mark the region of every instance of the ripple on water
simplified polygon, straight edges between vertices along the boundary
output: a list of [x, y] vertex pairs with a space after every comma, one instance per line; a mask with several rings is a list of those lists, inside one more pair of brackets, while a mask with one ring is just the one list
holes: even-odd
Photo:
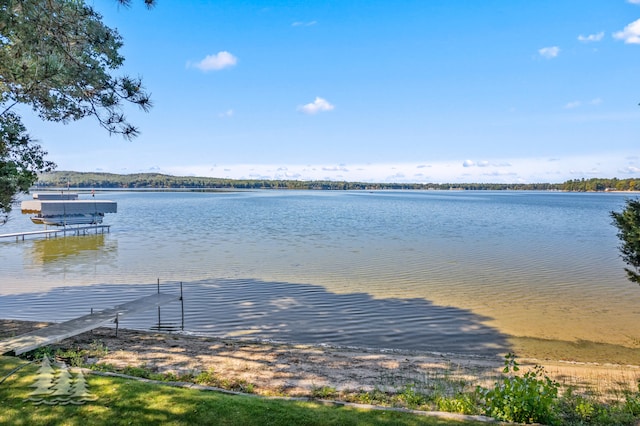
[[[640, 300], [638, 289], [626, 281], [616, 248], [617, 240], [607, 212], [623, 205], [624, 195], [607, 194], [376, 192], [372, 193], [341, 193], [266, 192], [227, 194], [178, 193], [166, 194], [111, 193], [97, 196], [118, 200], [120, 213], [108, 218], [113, 232], [85, 240], [0, 241], [0, 308], [5, 316], [44, 320], [61, 320], [86, 313], [89, 308], [111, 307], [149, 289], [135, 283], [177, 281], [189, 283], [187, 325], [194, 331], [226, 335], [247, 335], [261, 338], [369, 346], [386, 345], [433, 350], [438, 347], [465, 350], [463, 345], [483, 347], [480, 336], [501, 345], [503, 334], [571, 340], [578, 339], [624, 344], [640, 336], [635, 316]], [[20, 216], [2, 231], [11, 232], [34, 226]]]

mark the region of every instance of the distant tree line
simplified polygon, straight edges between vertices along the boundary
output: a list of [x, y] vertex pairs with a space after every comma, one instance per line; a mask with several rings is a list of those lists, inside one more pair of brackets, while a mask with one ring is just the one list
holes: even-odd
[[554, 184], [548, 183], [518, 184], [486, 183], [374, 183], [335, 181], [264, 180], [242, 180], [205, 177], [177, 176], [155, 173], [120, 174], [66, 171], [56, 171], [40, 175], [36, 186], [43, 188], [62, 188], [66, 187], [83, 188], [136, 189], [289, 189], [314, 190], [506, 190], [538, 190], [583, 192], [604, 191], [625, 191], [640, 190], [640, 179], [602, 179], [598, 178], [574, 180]]
[[622, 179], [613, 178], [609, 179], [599, 178], [593, 178], [591, 179], [576, 179], [565, 182], [562, 189], [568, 191], [586, 192], [601, 191], [636, 191], [640, 190], [640, 179], [636, 178]]

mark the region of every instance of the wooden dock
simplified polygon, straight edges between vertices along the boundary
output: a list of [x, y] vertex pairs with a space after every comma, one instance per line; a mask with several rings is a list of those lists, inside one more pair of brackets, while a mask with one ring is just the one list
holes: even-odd
[[59, 342], [65, 339], [96, 328], [111, 322], [116, 322], [125, 315], [146, 311], [174, 301], [181, 300], [183, 296], [158, 293], [148, 296], [142, 297], [133, 301], [108, 309], [80, 317], [66, 322], [55, 324], [6, 340], [0, 340], [0, 355], [10, 354], [19, 355], [43, 346]]
[[109, 233], [111, 225], [89, 225], [91, 226], [72, 227], [68, 227], [57, 229], [33, 231], [17, 232], [16, 233], [0, 234], [0, 238], [6, 238], [15, 237], [17, 242], [20, 238], [24, 240], [26, 235], [27, 236], [43, 235], [47, 237], [52, 236], [56, 236], [61, 233], [65, 235], [68, 233], [78, 235], [82, 234], [85, 235], [88, 231], [95, 230], [97, 235], [99, 229], [103, 234], [106, 228]]

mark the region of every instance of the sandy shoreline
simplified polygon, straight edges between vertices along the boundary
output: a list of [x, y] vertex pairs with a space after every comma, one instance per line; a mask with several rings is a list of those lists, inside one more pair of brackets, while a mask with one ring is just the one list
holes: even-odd
[[[113, 328], [101, 328], [66, 340], [54, 346], [67, 349], [88, 349], [97, 344], [107, 348], [107, 352], [91, 362], [105, 363], [120, 367], [144, 367], [155, 372], [172, 372], [176, 375], [212, 371], [225, 380], [252, 384], [253, 393], [264, 395], [307, 396], [314, 390], [325, 386], [340, 391], [368, 390], [377, 389], [392, 391], [411, 383], [427, 384], [441, 381], [449, 383], [464, 381], [470, 385], [492, 385], [504, 364], [500, 357], [444, 354], [394, 350], [384, 350], [272, 343], [252, 341], [128, 330], [119, 330], [117, 338]], [[523, 372], [537, 364], [543, 365], [548, 375], [563, 385], [572, 385], [580, 389], [590, 389], [601, 394], [614, 393], [624, 389], [636, 389], [640, 374], [640, 366], [609, 363], [568, 362], [546, 359], [520, 358]], [[0, 319], [0, 339], [12, 337], [46, 325], [41, 323]]]

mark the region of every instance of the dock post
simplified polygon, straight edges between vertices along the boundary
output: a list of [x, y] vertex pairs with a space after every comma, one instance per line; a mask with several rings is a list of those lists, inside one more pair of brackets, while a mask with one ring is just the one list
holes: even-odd
[[115, 324], [116, 322], [116, 337], [118, 337], [119, 320], [118, 317], [119, 319], [119, 313], [116, 313]]
[[184, 331], [184, 308], [183, 289], [183, 284], [184, 283], [180, 282], [180, 291], [181, 311], [181, 330]]
[[[158, 331], [162, 330], [161, 329], [161, 309], [159, 304], [157, 308], [158, 312]], [[160, 281], [158, 277], [157, 282], [157, 291], [159, 295], [160, 293]]]

